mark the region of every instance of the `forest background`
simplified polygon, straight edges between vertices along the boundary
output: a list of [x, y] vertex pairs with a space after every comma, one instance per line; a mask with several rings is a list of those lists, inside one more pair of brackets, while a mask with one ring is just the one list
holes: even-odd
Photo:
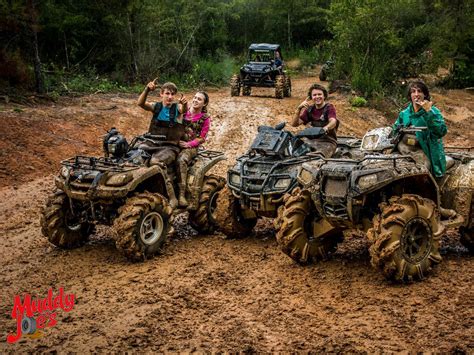
[[139, 91], [145, 83], [159, 75], [161, 81], [170, 80], [185, 88], [227, 85], [230, 76], [244, 63], [249, 44], [264, 42], [282, 44], [284, 61], [295, 63], [290, 70], [299, 71], [330, 59], [335, 63], [331, 79], [345, 80], [355, 91], [368, 98], [396, 93], [401, 78], [417, 77], [421, 74], [436, 73], [441, 66], [448, 70], [448, 75], [438, 84], [449, 88], [474, 86], [474, 1], [468, 0], [201, 0], [0, 0], [0, 95], [11, 95], [34, 91], [54, 96], [88, 92]]

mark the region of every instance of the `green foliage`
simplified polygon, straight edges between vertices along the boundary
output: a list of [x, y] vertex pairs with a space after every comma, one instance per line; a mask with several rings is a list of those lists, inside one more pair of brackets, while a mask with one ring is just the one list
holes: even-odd
[[422, 73], [436, 71], [439, 66], [454, 63], [447, 85], [456, 87], [473, 84], [474, 2], [467, 0], [268, 0], [160, 0], [112, 0], [106, 1], [72, 0], [49, 0], [29, 2], [18, 0], [0, 1], [0, 41], [6, 44], [1, 48], [0, 56], [9, 68], [0, 72], [0, 82], [15, 86], [28, 82], [32, 88], [35, 53], [33, 35], [37, 33], [40, 62], [47, 63], [45, 79], [49, 92], [88, 92], [118, 90], [151, 80], [159, 75], [161, 81], [169, 77], [187, 86], [222, 85], [244, 60], [249, 44], [257, 42], [278, 43], [282, 45], [284, 61], [299, 59], [299, 69], [334, 58], [335, 65], [332, 78], [349, 80], [353, 87], [367, 97], [391, 92], [394, 82], [399, 78], [415, 77]]
[[367, 106], [367, 102], [368, 103], [366, 99], [362, 97], [358, 96], [352, 96], [350, 100], [351, 105], [355, 107], [362, 107]]

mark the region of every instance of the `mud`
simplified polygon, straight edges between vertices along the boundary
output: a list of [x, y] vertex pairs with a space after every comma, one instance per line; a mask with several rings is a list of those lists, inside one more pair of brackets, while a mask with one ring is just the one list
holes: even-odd
[[[78, 249], [64, 251], [50, 246], [40, 234], [39, 211], [53, 186], [52, 179], [59, 167], [59, 161], [76, 154], [99, 154], [101, 147], [101, 135], [113, 125], [129, 137], [145, 131], [148, 125], [148, 115], [136, 106], [136, 97], [131, 95], [94, 95], [60, 101], [53, 105], [39, 105], [32, 107], [0, 106], [0, 234], [3, 242], [0, 252], [1, 277], [0, 322], [3, 338], [0, 342], [0, 352], [35, 351], [246, 351], [385, 352], [400, 351], [474, 352], [473, 313], [473, 259], [459, 243], [457, 233], [452, 232], [443, 238], [441, 248], [442, 262], [428, 280], [407, 285], [391, 284], [370, 266], [367, 241], [361, 233], [349, 234], [330, 260], [306, 267], [299, 266], [277, 249], [271, 220], [260, 221], [253, 236], [242, 240], [224, 240], [222, 235], [199, 235], [186, 224], [187, 215], [177, 216], [174, 225], [176, 232], [159, 256], [141, 263], [129, 263], [115, 248], [109, 229], [101, 226], [88, 244]], [[293, 79], [293, 98], [276, 101], [271, 90], [255, 90], [250, 97], [230, 97], [229, 89], [210, 92], [213, 123], [207, 148], [225, 151], [228, 158], [211, 172], [224, 177], [228, 165], [248, 147], [259, 125], [288, 121], [315, 77]], [[58, 311], [56, 327], [48, 328], [36, 340], [25, 336], [16, 344], [6, 344], [6, 335], [15, 331], [16, 322], [11, 318], [14, 295], [28, 293], [43, 298], [52, 286], [55, 295], [59, 287], [77, 296], [77, 302], [71, 312]], [[447, 145], [472, 145], [473, 113], [472, 96], [460, 90], [433, 94], [437, 106], [445, 113], [450, 133], [446, 138]], [[368, 108], [351, 108], [346, 96], [335, 93], [329, 98], [336, 106], [341, 122], [339, 133], [361, 136], [368, 128], [394, 123], [395, 117], [386, 118], [380, 113]]]

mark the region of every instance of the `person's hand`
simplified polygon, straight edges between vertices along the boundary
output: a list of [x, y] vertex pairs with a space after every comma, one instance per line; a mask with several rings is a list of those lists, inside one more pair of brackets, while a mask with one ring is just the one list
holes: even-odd
[[146, 89], [147, 87], [148, 91], [153, 91], [157, 88], [156, 87], [155, 81], [152, 81], [148, 83]]
[[419, 100], [421, 101], [416, 101], [415, 103], [420, 106], [427, 112], [431, 110], [433, 103], [431, 101], [425, 100]]
[[179, 103], [183, 105], [183, 106], [187, 105], [187, 101], [186, 96], [185, 98], [183, 94], [181, 94], [181, 96], [179, 100]]
[[183, 141], [179, 141], [179, 145], [180, 147], [185, 149], [188, 148], [189, 148], [189, 146], [188, 142]]
[[308, 98], [307, 98], [298, 106], [298, 110], [299, 108], [300, 110], [304, 108], [307, 109], [310, 107], [311, 100]]

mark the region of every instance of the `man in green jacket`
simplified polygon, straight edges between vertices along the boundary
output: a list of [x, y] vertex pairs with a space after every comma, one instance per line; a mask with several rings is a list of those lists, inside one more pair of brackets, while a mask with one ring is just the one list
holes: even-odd
[[435, 177], [442, 177], [446, 170], [446, 158], [442, 141], [442, 137], [447, 134], [447, 128], [443, 117], [438, 108], [436, 108], [430, 100], [430, 95], [427, 86], [421, 81], [417, 80], [410, 83], [408, 87], [408, 98], [411, 102], [407, 108], [401, 111], [393, 127], [394, 131], [403, 127], [427, 127], [427, 130], [418, 132], [414, 135], [405, 134], [398, 146], [400, 153], [405, 154], [412, 155], [416, 161], [426, 165], [432, 172]]

